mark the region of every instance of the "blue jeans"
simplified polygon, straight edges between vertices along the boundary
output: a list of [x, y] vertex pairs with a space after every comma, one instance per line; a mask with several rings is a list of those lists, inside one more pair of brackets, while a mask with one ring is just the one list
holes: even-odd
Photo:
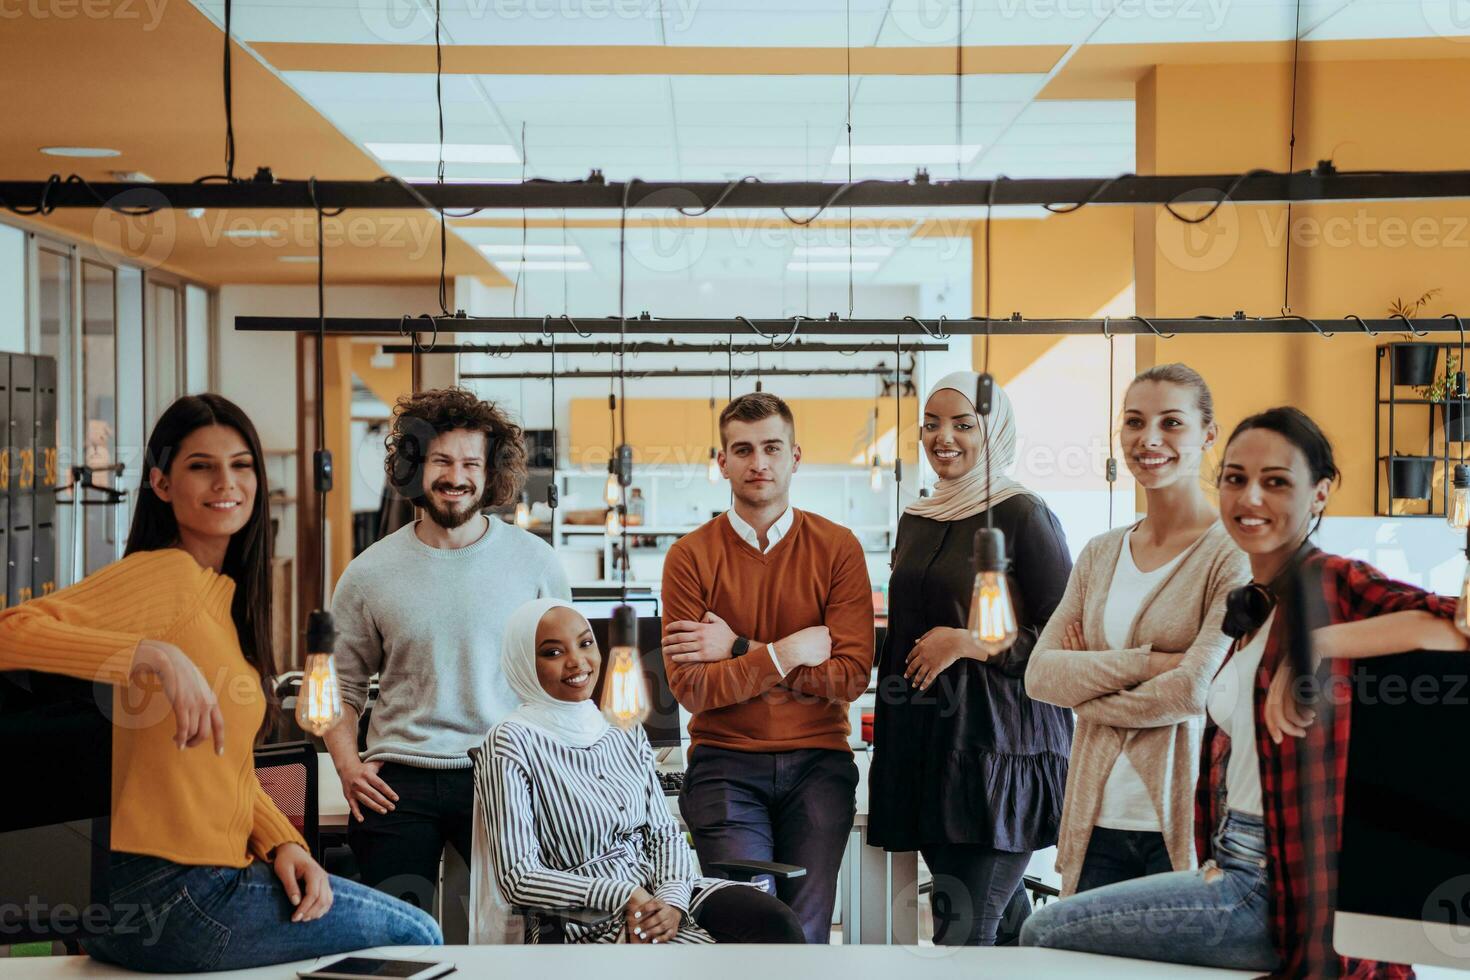
[[1161, 832], [1130, 831], [1094, 826], [1076, 887], [1079, 893], [1150, 875], [1170, 872], [1174, 868]]
[[291, 923], [293, 908], [271, 866], [257, 860], [244, 868], [181, 865], [155, 857], [113, 852], [110, 881], [112, 927], [103, 937], [83, 941], [84, 949], [95, 959], [133, 969], [154, 972], [186, 972], [239, 969], [300, 960], [378, 946], [427, 946], [442, 944], [440, 929], [427, 913], [365, 886], [332, 876], [333, 903], [327, 914], [311, 922]]
[[1262, 818], [1230, 811], [1214, 839], [1214, 860], [1198, 870], [1157, 874], [1081, 893], [1038, 909], [1024, 926], [1020, 944], [1218, 968], [1271, 972], [1279, 966], [1279, 958], [1271, 940], [1269, 919], [1270, 881]]
[[680, 795], [680, 807], [705, 874], [717, 874], [711, 866], [720, 861], [752, 860], [785, 863], [806, 868], [805, 876], [775, 882], [775, 893], [798, 917], [808, 944], [828, 944], [839, 870], [853, 823], [858, 772], [850, 752], [812, 748], [780, 752], [739, 752], [702, 745], [693, 748]]

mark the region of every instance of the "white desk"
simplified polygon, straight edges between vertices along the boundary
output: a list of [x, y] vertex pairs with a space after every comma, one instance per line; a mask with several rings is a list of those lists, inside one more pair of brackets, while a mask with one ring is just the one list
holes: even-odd
[[[603, 946], [451, 946], [434, 949], [380, 950], [379, 955], [455, 963], [459, 969], [453, 979], [530, 976], [557, 977], [596, 977], [600, 980], [645, 980], [650, 976], [697, 976], [704, 980], [748, 980], [752, 976], [825, 976], [853, 980], [888, 980], [922, 973], [926, 980], [985, 980], [1009, 978], [1085, 977], [1094, 980], [1202, 980], [1250, 977], [1254, 974], [1040, 949], [998, 948], [873, 947], [675, 946], [653, 947]], [[80, 956], [10, 960], [0, 958], [0, 977], [33, 980], [68, 980], [140, 976]], [[240, 980], [290, 980], [296, 973], [336, 957], [226, 973], [199, 974], [194, 976]]]
[[[854, 825], [849, 841], [838, 898], [845, 937], [854, 937], [858, 943], [870, 945], [885, 944], [917, 945], [919, 909], [917, 855], [912, 852], [889, 853], [866, 844], [868, 795], [867, 779], [870, 756], [858, 752], [855, 757], [859, 772]], [[330, 756], [322, 752], [318, 757], [318, 816], [320, 828], [344, 831], [351, 816]], [[683, 825], [676, 797], [666, 797], [672, 815]]]

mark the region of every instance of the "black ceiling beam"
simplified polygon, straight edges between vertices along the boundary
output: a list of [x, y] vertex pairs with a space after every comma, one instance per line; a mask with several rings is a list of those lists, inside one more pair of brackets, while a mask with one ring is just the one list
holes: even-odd
[[[620, 347], [616, 341], [593, 343], [559, 343], [554, 346], [546, 341], [538, 341], [534, 343], [493, 345], [455, 344], [440, 344], [428, 349], [407, 344], [385, 344], [380, 348], [384, 354], [484, 354], [494, 356], [517, 354], [578, 354], [609, 355], [619, 353]], [[667, 354], [710, 353], [742, 355], [769, 354], [773, 348], [767, 343], [732, 346], [725, 344], [693, 344], [670, 341], [666, 342], [633, 342], [622, 346], [626, 354]], [[798, 339], [780, 348], [781, 354], [802, 353], [893, 353], [896, 345], [877, 343], [857, 343], [851, 344], [808, 342]], [[906, 343], [899, 346], [902, 353], [941, 352], [949, 349], [947, 344]]]
[[[1299, 334], [1326, 333], [1351, 335], [1408, 334], [1411, 328], [1421, 333], [1455, 333], [1459, 330], [1453, 318], [1387, 319], [1269, 317], [1057, 319], [994, 319], [972, 318], [960, 320], [872, 319], [805, 319], [796, 324], [790, 319], [687, 319], [640, 316], [626, 319], [627, 335], [692, 335], [735, 336], [745, 343], [771, 340], [763, 350], [775, 353], [796, 344], [781, 345], [796, 325], [796, 338], [817, 338], [839, 336], [973, 336], [988, 333], [997, 336], [1121, 335]], [[437, 317], [432, 324], [424, 317], [361, 318], [327, 317], [324, 332], [335, 335], [422, 337], [421, 353], [435, 329], [444, 334], [537, 334], [548, 330], [558, 335], [619, 334], [619, 318], [569, 320], [537, 317]], [[243, 331], [315, 333], [318, 328], [318, 318], [241, 316], [235, 318], [235, 329]]]
[[[778, 376], [873, 376], [893, 378], [895, 370], [885, 366], [871, 368], [764, 369], [738, 368], [732, 371], [714, 369], [670, 370], [592, 370], [586, 371], [576, 370], [556, 372], [544, 371], [512, 372], [466, 372], [459, 375], [460, 380], [526, 380], [554, 378], [558, 380], [625, 378], [629, 380], [654, 379], [688, 379], [765, 377]], [[897, 372], [902, 379], [912, 374], [910, 369], [902, 369]]]
[[[879, 207], [958, 207], [1057, 204], [1140, 205], [1215, 201], [1226, 196], [1237, 203], [1470, 198], [1470, 171], [1337, 172], [1328, 165], [1290, 175], [1272, 172], [1240, 174], [1124, 176], [1096, 178], [1033, 178], [989, 180], [861, 180], [849, 185], [833, 182], [657, 182], [607, 183], [599, 178], [576, 181], [533, 180], [514, 184], [415, 183], [407, 187], [397, 180], [316, 181], [316, 200], [322, 207], [372, 210], [436, 208], [455, 209], [619, 209], [623, 204], [644, 209]], [[307, 180], [148, 184], [52, 180], [0, 182], [0, 201], [7, 208], [118, 208], [313, 209]]]

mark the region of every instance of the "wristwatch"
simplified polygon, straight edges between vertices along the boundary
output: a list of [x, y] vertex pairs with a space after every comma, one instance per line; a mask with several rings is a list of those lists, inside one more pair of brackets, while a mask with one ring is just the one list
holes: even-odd
[[750, 646], [750, 639], [738, 635], [734, 642], [731, 653], [731, 658], [737, 658], [743, 656], [748, 650]]

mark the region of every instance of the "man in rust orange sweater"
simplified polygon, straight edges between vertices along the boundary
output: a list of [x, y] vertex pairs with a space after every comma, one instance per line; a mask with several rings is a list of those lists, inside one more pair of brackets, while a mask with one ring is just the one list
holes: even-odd
[[692, 748], [679, 804], [702, 863], [707, 867], [724, 860], [765, 860], [804, 866], [806, 876], [778, 883], [777, 893], [800, 918], [808, 943], [828, 943], [839, 867], [853, 820], [858, 774], [849, 745], [848, 705], [867, 688], [872, 667], [874, 634], [870, 584], [863, 550], [851, 531], [821, 517], [791, 508], [788, 488], [801, 459], [790, 409], [780, 398], [760, 392], [735, 398], [720, 415], [720, 467], [732, 486], [734, 508], [676, 542], [666, 558], [663, 579], [664, 657], [672, 691], [689, 713]]

